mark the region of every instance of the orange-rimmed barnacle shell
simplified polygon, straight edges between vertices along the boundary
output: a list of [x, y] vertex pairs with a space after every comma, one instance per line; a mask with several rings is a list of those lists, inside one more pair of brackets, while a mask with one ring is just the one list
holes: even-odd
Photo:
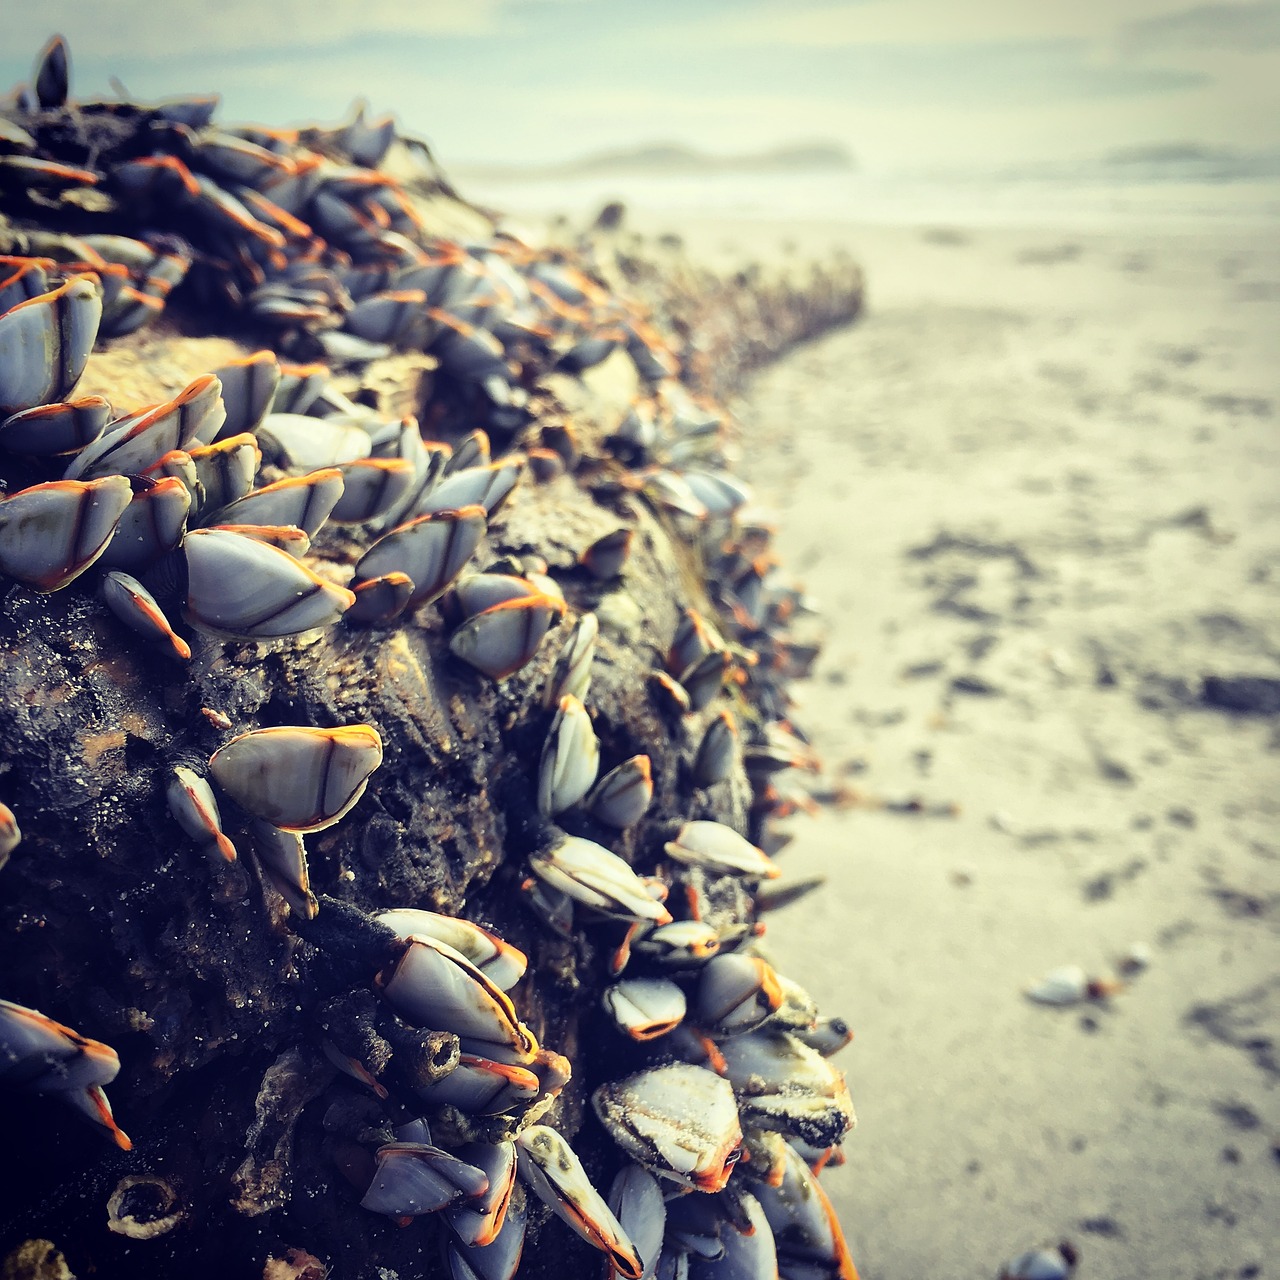
[[283, 830], [303, 833], [320, 830], [335, 823], [351, 809], [366, 789], [368, 778], [382, 762], [382, 740], [373, 727], [361, 724], [333, 728], [281, 727], [252, 730], [233, 739], [210, 758], [211, 777], [236, 803], [253, 815]]

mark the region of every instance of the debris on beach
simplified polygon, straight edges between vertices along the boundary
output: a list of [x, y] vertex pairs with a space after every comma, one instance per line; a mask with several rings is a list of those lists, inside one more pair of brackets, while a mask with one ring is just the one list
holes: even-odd
[[1068, 1280], [1074, 1273], [1079, 1261], [1078, 1251], [1070, 1242], [1064, 1241], [1057, 1245], [1040, 1247], [1020, 1254], [1004, 1265], [999, 1273], [998, 1280]]
[[1084, 969], [1077, 965], [1067, 965], [1052, 970], [1037, 982], [1026, 988], [1025, 993], [1028, 998], [1037, 1003], [1055, 1006], [1069, 1006], [1089, 1000], [1103, 1000], [1123, 989], [1124, 984], [1116, 979], [1089, 977]]
[[817, 649], [793, 628], [806, 599], [785, 577], [730, 465], [732, 425], [720, 399], [748, 367], [859, 313], [862, 276], [849, 261], [794, 278], [726, 280], [581, 245], [535, 246], [457, 195], [423, 143], [361, 109], [337, 129], [216, 125], [217, 98], [85, 101], [72, 97], [68, 47], [56, 36], [0, 110], [0, 556], [7, 592], [0, 624], [0, 770], [23, 823], [0, 805], [1, 1109], [24, 1172], [7, 1217], [103, 1280], [159, 1274], [412, 1276], [438, 1251], [455, 1275], [544, 1277], [591, 1270], [591, 1249], [633, 1280], [721, 1251], [744, 1270], [857, 1277], [818, 1175], [855, 1123], [845, 1076], [828, 1058], [853, 1037], [764, 955], [760, 915], [820, 887], [787, 879], [765, 851], [774, 821], [813, 802], [782, 774], [817, 764], [790, 712], [789, 683], [807, 674]]

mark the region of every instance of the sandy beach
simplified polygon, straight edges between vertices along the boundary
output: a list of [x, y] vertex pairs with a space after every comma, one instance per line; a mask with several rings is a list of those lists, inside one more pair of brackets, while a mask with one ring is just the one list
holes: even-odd
[[[840, 801], [789, 820], [788, 875], [826, 875], [829, 887], [773, 919], [768, 938], [781, 965], [858, 1032], [843, 1058], [861, 1115], [844, 1166], [826, 1177], [866, 1280], [994, 1277], [1003, 1260], [1039, 1242], [1073, 1241], [1087, 1280], [1264, 1276], [1275, 1270], [1280, 1149], [1280, 979], [1277, 975], [1280, 643], [1280, 448], [1277, 439], [1280, 248], [1264, 230], [1067, 232], [863, 227], [813, 229], [802, 247], [841, 242], [866, 265], [869, 303], [865, 318], [762, 373], [740, 403], [743, 463], [761, 502], [780, 516], [779, 555], [821, 605], [827, 647], [796, 709], [826, 764], [809, 786]], [[1063, 964], [1109, 979], [1134, 943], [1151, 963], [1112, 998], [1055, 1009], [1030, 1002], [1024, 988]], [[779, 240], [776, 228], [682, 226], [694, 254], [747, 255]]]

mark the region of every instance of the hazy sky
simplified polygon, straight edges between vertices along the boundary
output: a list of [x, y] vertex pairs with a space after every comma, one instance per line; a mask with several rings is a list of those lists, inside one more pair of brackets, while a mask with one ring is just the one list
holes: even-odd
[[562, 159], [604, 147], [667, 139], [719, 151], [748, 150], [801, 138], [842, 141], [871, 169], [1085, 157], [1123, 146], [1178, 140], [1239, 147], [1280, 146], [1280, 0], [1179, 5], [1165, 0], [799, 0], [372, 0], [314, 3], [310, 0], [16, 0], [5, 8], [0, 87], [29, 79], [34, 53], [54, 29], [71, 41], [75, 92], [85, 97], [106, 95], [113, 75], [138, 98], [208, 90], [223, 94], [222, 120], [336, 120], [359, 94], [432, 141], [444, 163]]

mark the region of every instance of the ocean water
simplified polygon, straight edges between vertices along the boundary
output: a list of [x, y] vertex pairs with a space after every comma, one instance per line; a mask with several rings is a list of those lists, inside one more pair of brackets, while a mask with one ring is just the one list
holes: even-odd
[[728, 219], [887, 224], [911, 226], [1077, 226], [1238, 224], [1280, 227], [1280, 175], [1231, 180], [1203, 174], [1191, 167], [1162, 169], [1158, 174], [1113, 174], [1096, 168], [1036, 174], [882, 174], [835, 172], [685, 175], [667, 177], [646, 175], [585, 176], [542, 180], [498, 180], [460, 170], [454, 176], [465, 196], [496, 207], [541, 215], [565, 214], [576, 221], [591, 218], [607, 200], [621, 200], [632, 208], [660, 214]]

